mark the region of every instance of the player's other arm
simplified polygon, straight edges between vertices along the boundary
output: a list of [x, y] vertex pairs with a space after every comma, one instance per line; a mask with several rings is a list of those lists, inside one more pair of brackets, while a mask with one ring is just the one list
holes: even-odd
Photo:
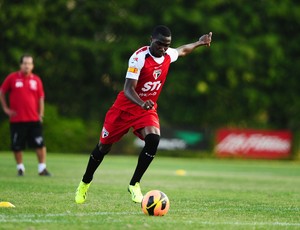
[[2, 92], [2, 90], [0, 90], [0, 100], [3, 110], [5, 113], [6, 114], [10, 117], [16, 115], [16, 112], [10, 109], [7, 104], [6, 102], [5, 93]]
[[5, 98], [5, 94], [0, 90], [0, 101], [4, 112], [7, 113], [8, 109], [9, 109], [6, 102]]
[[44, 97], [41, 97], [39, 100], [39, 116], [41, 123], [43, 121], [44, 113]]
[[206, 34], [200, 37], [198, 41], [193, 43], [183, 45], [177, 48], [176, 48], [178, 52], [178, 56], [185, 56], [192, 52], [194, 49], [200, 46], [210, 46], [212, 36], [212, 32], [208, 33], [210, 34]]
[[137, 80], [133, 79], [126, 78], [124, 86], [124, 93], [127, 98], [132, 102], [140, 106], [144, 109], [148, 110], [152, 108], [154, 106], [154, 102], [151, 100], [143, 101], [138, 95], [135, 89], [137, 84]]

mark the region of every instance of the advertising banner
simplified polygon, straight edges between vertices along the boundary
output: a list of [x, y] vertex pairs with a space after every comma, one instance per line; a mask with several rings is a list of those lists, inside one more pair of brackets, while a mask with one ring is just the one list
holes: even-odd
[[216, 137], [216, 141], [215, 152], [218, 157], [229, 157], [252, 158], [279, 159], [283, 158], [287, 158], [291, 155], [292, 134], [288, 131], [254, 130], [221, 129], [217, 131]]
[[[209, 142], [211, 138], [211, 131], [204, 129], [198, 129], [186, 127], [181, 128], [171, 127], [161, 127], [161, 136], [159, 145], [157, 149], [168, 150], [208, 150], [209, 146]], [[139, 147], [143, 147], [145, 143], [138, 138], [134, 139], [134, 144]]]

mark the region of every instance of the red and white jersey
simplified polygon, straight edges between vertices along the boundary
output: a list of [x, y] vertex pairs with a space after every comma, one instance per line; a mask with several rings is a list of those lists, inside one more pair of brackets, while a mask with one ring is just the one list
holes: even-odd
[[9, 105], [10, 109], [15, 111], [16, 115], [10, 117], [10, 122], [26, 122], [39, 121], [39, 100], [44, 97], [44, 91], [42, 82], [38, 76], [33, 74], [26, 76], [20, 72], [14, 72], [7, 76], [0, 88], [1, 92], [4, 94], [9, 93]]
[[[161, 57], [156, 57], [152, 56], [149, 50], [149, 46], [146, 46], [139, 49], [130, 57], [127, 71], [126, 78], [130, 79], [134, 79], [138, 81], [135, 89], [139, 97], [144, 101], [148, 100], [152, 100], [155, 104], [154, 108], [158, 108], [156, 103], [166, 80], [170, 64], [178, 59], [178, 51], [173, 48], [168, 48], [165, 55]], [[139, 106], [132, 102], [124, 95], [124, 91], [121, 91], [118, 95], [116, 100], [114, 106], [122, 110], [126, 110], [127, 112], [134, 113], [144, 112], [144, 110]]]

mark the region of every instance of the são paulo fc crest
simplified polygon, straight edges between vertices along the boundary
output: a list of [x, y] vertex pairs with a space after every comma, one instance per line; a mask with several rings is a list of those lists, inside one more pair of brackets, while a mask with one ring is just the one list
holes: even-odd
[[160, 69], [156, 69], [158, 70], [154, 70], [153, 72], [153, 76], [156, 80], [161, 74], [162, 70]]
[[106, 127], [103, 127], [102, 132], [102, 138], [106, 138], [109, 134], [109, 132], [104, 128]]
[[37, 90], [37, 82], [35, 80], [31, 80], [29, 81], [30, 87], [32, 90]]

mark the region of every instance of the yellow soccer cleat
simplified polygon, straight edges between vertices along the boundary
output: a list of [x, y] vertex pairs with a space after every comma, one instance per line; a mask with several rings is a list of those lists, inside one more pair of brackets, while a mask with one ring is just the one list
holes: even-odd
[[87, 192], [89, 187], [91, 183], [89, 183], [87, 184], [81, 181], [76, 191], [75, 200], [75, 201], [77, 204], [81, 204], [84, 203], [87, 197]]
[[143, 195], [141, 191], [140, 185], [137, 181], [136, 183], [133, 187], [133, 185], [129, 185], [128, 190], [131, 193], [132, 201], [137, 203], [141, 203], [143, 198]]

